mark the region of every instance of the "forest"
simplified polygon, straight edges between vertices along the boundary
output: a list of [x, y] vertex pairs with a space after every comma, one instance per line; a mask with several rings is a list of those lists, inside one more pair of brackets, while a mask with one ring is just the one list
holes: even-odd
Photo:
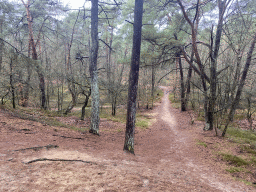
[[[70, 113], [73, 108], [80, 106], [81, 110], [81, 119], [85, 119], [85, 112], [99, 93], [95, 93], [92, 84], [96, 78], [100, 95], [96, 103], [97, 107], [91, 110], [99, 113], [96, 108], [106, 105], [111, 107], [111, 115], [116, 115], [118, 106], [126, 105], [127, 100], [133, 36], [134, 1], [111, 1], [97, 2], [97, 26], [92, 25], [96, 23], [92, 18], [90, 6], [82, 7], [78, 10], [72, 10], [58, 1], [9, 1], [3, 0], [1, 4], [0, 30], [1, 34], [0, 49], [0, 60], [1, 80], [0, 95], [2, 105], [10, 103], [14, 109], [18, 106], [40, 108], [47, 110], [54, 110], [64, 114]], [[137, 107], [152, 108], [159, 84], [173, 84], [173, 92], [181, 103], [181, 110], [185, 111], [189, 108], [196, 110], [205, 118], [205, 130], [211, 130], [220, 124], [225, 125], [223, 137], [229, 124], [233, 119], [237, 109], [241, 110], [250, 123], [250, 129], [253, 129], [253, 115], [255, 111], [255, 60], [254, 56], [255, 36], [255, 1], [194, 1], [190, 2], [174, 1], [150, 1], [144, 1], [141, 39], [141, 56], [140, 60]], [[98, 35], [92, 39], [94, 31]], [[95, 62], [91, 62], [90, 57], [94, 57]], [[98, 47], [94, 48], [97, 43]]]
[[[101, 137], [100, 120], [105, 118], [119, 122], [126, 123], [124, 150], [134, 154], [134, 141], [135, 127], [143, 126], [147, 127], [147, 120], [139, 121], [140, 110], [153, 111], [166, 92], [166, 87], [170, 87], [169, 98], [174, 108], [178, 108], [193, 125], [195, 121], [203, 121], [203, 130], [223, 137], [232, 132], [234, 126], [245, 136], [244, 130], [251, 134], [248, 142], [250, 150], [255, 152], [255, 133], [256, 123], [255, 119], [256, 111], [256, 53], [255, 49], [256, 37], [256, 1], [246, 0], [112, 0], [84, 0], [84, 6], [74, 10], [59, 0], [0, 0], [0, 99], [1, 109], [8, 110], [14, 113], [33, 114], [39, 113], [51, 117], [68, 117], [72, 115], [78, 116], [81, 121], [90, 121], [87, 131]], [[241, 125], [238, 120], [245, 123]]]

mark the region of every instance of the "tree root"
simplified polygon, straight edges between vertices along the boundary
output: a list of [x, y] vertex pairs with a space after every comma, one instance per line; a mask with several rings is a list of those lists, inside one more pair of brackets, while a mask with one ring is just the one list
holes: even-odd
[[28, 148], [13, 150], [16, 151], [21, 151], [33, 149], [35, 151], [37, 151], [41, 149], [46, 148], [47, 150], [53, 148], [57, 148], [60, 146], [56, 145], [52, 145], [50, 144], [45, 146], [33, 147]]
[[54, 159], [42, 158], [38, 158], [40, 159], [35, 159], [24, 163], [27, 164], [28, 164], [40, 161], [56, 161], [71, 162], [80, 162], [84, 163], [93, 164], [97, 165], [97, 163], [91, 161], [77, 160], [63, 159]]

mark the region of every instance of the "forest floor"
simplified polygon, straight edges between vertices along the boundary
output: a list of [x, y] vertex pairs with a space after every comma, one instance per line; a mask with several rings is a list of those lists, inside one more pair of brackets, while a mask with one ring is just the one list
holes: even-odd
[[[100, 128], [100, 136], [93, 135], [87, 132], [81, 132], [59, 127], [55, 127], [33, 121], [18, 118], [5, 110], [0, 110], [0, 191], [73, 191], [173, 191], [229, 191], [256, 191], [255, 187], [247, 185], [243, 182], [235, 179], [225, 171], [226, 164], [210, 150], [218, 148], [218, 143], [227, 142], [223, 139], [214, 136], [214, 132], [202, 132], [203, 124], [197, 120], [192, 126], [190, 117], [187, 112], [183, 113], [171, 107], [168, 97], [168, 89], [164, 87], [164, 96], [161, 103], [147, 114], [155, 123], [147, 129], [136, 128], [135, 145], [135, 155], [124, 152], [123, 147], [125, 124], [101, 119]], [[88, 126], [89, 121], [80, 121], [74, 116], [61, 119], [82, 127]], [[199, 141], [203, 141], [209, 147], [201, 146]]]

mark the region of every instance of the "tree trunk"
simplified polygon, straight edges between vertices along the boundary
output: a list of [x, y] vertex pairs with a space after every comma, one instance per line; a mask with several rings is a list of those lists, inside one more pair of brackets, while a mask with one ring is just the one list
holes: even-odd
[[141, 37], [142, 22], [143, 8], [143, 0], [135, 0], [134, 18], [134, 22], [133, 27], [134, 27], [133, 38], [133, 44], [131, 62], [131, 68], [129, 78], [128, 102], [127, 107], [127, 113], [126, 130], [125, 135], [124, 150], [134, 154], [134, 133], [135, 129], [136, 109], [137, 90], [138, 86], [139, 69], [140, 59]]
[[[217, 81], [217, 60], [219, 51], [222, 32], [223, 19], [225, 11], [226, 1], [219, 1], [219, 19], [217, 27], [215, 43], [215, 47], [213, 52], [212, 54], [212, 50], [210, 54], [211, 59], [210, 74], [210, 90], [209, 103], [208, 110], [206, 115], [208, 116], [208, 121], [205, 123], [210, 125], [206, 126], [208, 125], [205, 126], [210, 128], [207, 130], [213, 130], [214, 124], [214, 115], [216, 99]], [[213, 30], [211, 33], [211, 49], [213, 46]]]
[[[3, 51], [4, 44], [2, 40], [0, 40], [0, 72], [2, 69], [2, 65]], [[3, 38], [3, 33], [2, 35], [3, 31], [3, 27], [4, 15], [2, 16], [0, 16], [0, 38]]]
[[151, 86], [151, 91], [152, 105], [152, 110], [154, 106], [154, 99], [155, 85], [155, 66], [153, 63], [152, 67], [152, 71], [151, 69], [152, 74], [151, 75], [152, 82], [150, 83], [152, 83]]
[[248, 72], [251, 64], [252, 56], [255, 47], [256, 39], [256, 33], [255, 33], [248, 53], [247, 56], [246, 62], [244, 67], [240, 81], [236, 94], [236, 96], [233, 102], [232, 103], [228, 117], [228, 119], [222, 134], [222, 137], [224, 137], [226, 133], [229, 123], [233, 121], [233, 118], [237, 107], [240, 101], [240, 99], [245, 82], [247, 75]]
[[91, 95], [92, 99], [91, 114], [91, 118], [90, 131], [88, 132], [99, 135], [99, 119], [100, 121], [99, 114], [99, 103], [100, 95], [99, 97], [98, 77], [97, 65], [98, 47], [98, 0], [91, 0], [91, 35], [92, 43], [90, 55], [90, 65], [91, 85]]

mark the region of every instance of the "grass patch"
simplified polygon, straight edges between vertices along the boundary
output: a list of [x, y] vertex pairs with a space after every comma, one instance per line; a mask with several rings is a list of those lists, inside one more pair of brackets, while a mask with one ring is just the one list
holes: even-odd
[[220, 156], [221, 154], [223, 160], [228, 162], [237, 166], [241, 166], [248, 165], [249, 163], [249, 162], [240, 157], [230, 154], [224, 153], [220, 153]]
[[[107, 119], [115, 122], [126, 123], [126, 110], [124, 109], [117, 109], [116, 114], [117, 115], [113, 116], [111, 114], [111, 108], [104, 108], [101, 110], [100, 117], [101, 118], [105, 118]], [[150, 126], [150, 122], [153, 121], [154, 117], [153, 119], [150, 115], [141, 113], [138, 109], [136, 115], [136, 126], [141, 128], [146, 129]]]
[[204, 146], [206, 149], [207, 145], [205, 142], [199, 140], [198, 139], [196, 144], [199, 145]]
[[244, 168], [240, 167], [232, 167], [225, 170], [230, 173], [244, 172], [246, 170]]
[[243, 145], [239, 147], [241, 148], [241, 150], [248, 153], [255, 155], [256, 155], [256, 151], [254, 147], [250, 145], [248, 146], [249, 145], [245, 145], [247, 146]]
[[250, 186], [254, 186], [255, 188], [256, 185], [251, 182], [247, 181], [248, 180], [238, 178], [238, 179], [236, 180], [241, 181], [247, 185]]
[[102, 108], [102, 110], [100, 110], [100, 118], [105, 118], [112, 121], [117, 122], [126, 123], [126, 110], [122, 109], [117, 109], [116, 114], [115, 116], [112, 115], [111, 108]]
[[256, 158], [254, 157], [252, 157], [250, 163], [254, 165], [255, 167], [256, 165]]
[[242, 130], [238, 128], [230, 127], [229, 127], [227, 131], [228, 136], [232, 138], [235, 142], [242, 143], [255, 144], [256, 142], [256, 133], [252, 131], [248, 130]]
[[179, 103], [180, 101], [176, 98], [175, 98], [173, 93], [170, 93], [169, 95], [169, 99], [171, 103]]
[[136, 126], [140, 127], [144, 129], [147, 129], [149, 126], [149, 122], [145, 120], [137, 119], [136, 124]]

